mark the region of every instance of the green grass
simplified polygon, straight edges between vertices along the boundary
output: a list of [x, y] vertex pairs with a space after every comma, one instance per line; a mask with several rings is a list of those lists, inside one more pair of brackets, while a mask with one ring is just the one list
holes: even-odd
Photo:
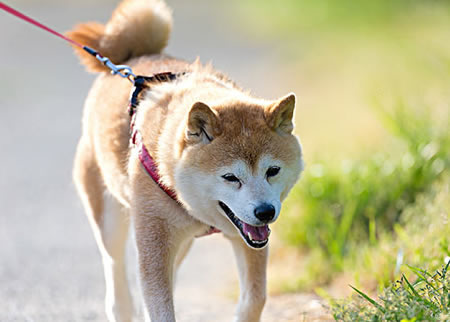
[[450, 321], [450, 279], [448, 269], [450, 264], [450, 260], [442, 269], [433, 274], [421, 269], [410, 267], [410, 269], [415, 275], [415, 281], [411, 283], [404, 274], [400, 280], [392, 284], [388, 287], [375, 299], [357, 289], [352, 287], [358, 295], [350, 299], [337, 301], [332, 304], [333, 317], [338, 321], [400, 321], [404, 322], [433, 321]]
[[393, 280], [399, 277], [401, 273], [408, 274], [407, 270], [403, 270], [401, 264], [405, 263], [415, 266], [424, 266], [431, 270], [437, 270], [450, 254], [450, 227], [449, 223], [450, 203], [450, 173], [446, 172], [426, 193], [418, 195], [415, 202], [406, 207], [402, 213], [399, 222], [394, 225], [394, 233], [387, 232], [379, 236], [377, 243], [373, 245], [363, 245], [346, 259], [343, 271], [352, 272], [355, 277], [354, 282], [362, 286], [378, 283], [381, 287], [385, 287]]
[[[365, 242], [376, 244], [379, 236], [384, 233], [393, 231], [395, 224], [399, 222], [400, 216], [405, 208], [416, 200], [417, 195], [427, 190], [450, 165], [450, 143], [446, 127], [438, 128], [430, 116], [425, 113], [414, 114], [400, 104], [393, 112], [382, 111], [383, 117], [400, 142], [396, 150], [389, 154], [373, 153], [366, 158], [355, 161], [347, 160], [342, 162], [340, 168], [333, 163], [318, 163], [308, 166], [304, 177], [296, 187], [283, 215], [282, 227], [287, 244], [322, 250], [334, 269], [342, 271], [344, 258]], [[301, 212], [291, 205], [299, 202], [302, 206]]]

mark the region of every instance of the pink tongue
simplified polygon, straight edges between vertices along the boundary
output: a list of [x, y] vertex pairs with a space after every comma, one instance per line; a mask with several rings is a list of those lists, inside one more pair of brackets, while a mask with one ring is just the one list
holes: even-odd
[[247, 236], [249, 231], [251, 235], [251, 239], [258, 241], [263, 241], [267, 239], [269, 235], [269, 229], [268, 225], [262, 226], [259, 227], [250, 225], [243, 222], [243, 231], [246, 236]]

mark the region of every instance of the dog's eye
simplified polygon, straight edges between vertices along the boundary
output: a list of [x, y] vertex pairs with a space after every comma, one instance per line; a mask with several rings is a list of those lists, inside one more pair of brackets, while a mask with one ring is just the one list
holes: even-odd
[[266, 173], [267, 178], [275, 176], [279, 173], [280, 169], [280, 167], [274, 166], [273, 166], [269, 168]]
[[222, 176], [222, 179], [223, 177], [226, 181], [233, 182], [240, 182], [240, 180], [234, 175], [230, 173], [228, 173]]

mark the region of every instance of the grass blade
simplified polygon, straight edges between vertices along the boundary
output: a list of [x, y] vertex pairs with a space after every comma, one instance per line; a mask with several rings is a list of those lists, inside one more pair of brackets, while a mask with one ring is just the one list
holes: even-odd
[[420, 298], [420, 295], [418, 293], [410, 283], [404, 274], [402, 274], [402, 277], [403, 279], [406, 283], [409, 288], [417, 298]]
[[420, 295], [414, 288], [408, 280], [404, 274], [402, 274], [402, 277], [403, 279], [406, 283], [408, 287], [413, 293], [416, 298], [416, 300], [424, 302], [426, 305], [430, 307], [430, 306], [434, 307], [435, 311], [437, 309], [438, 311], [439, 307], [432, 301], [428, 300], [423, 296]]
[[425, 275], [431, 278], [433, 278], [433, 276], [429, 273], [426, 271], [419, 268], [414, 267], [407, 264], [404, 264], [417, 275], [423, 279], [427, 280], [426, 279]]
[[437, 292], [438, 291], [434, 286], [434, 285], [429, 282], [427, 277], [422, 274], [426, 274], [429, 278], [434, 279], [433, 276], [429, 273], [421, 269], [413, 267], [409, 265], [405, 265], [411, 270], [418, 276], [430, 287], [435, 291]]
[[374, 300], [364, 293], [360, 291], [354, 287], [350, 285], [349, 286], [361, 296], [373, 305], [379, 310], [384, 313], [385, 313], [385, 309], [378, 303]]

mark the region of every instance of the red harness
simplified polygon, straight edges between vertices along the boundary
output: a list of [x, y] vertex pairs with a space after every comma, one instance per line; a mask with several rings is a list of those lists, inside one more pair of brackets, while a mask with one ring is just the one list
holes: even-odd
[[175, 201], [179, 202], [176, 195], [175, 191], [174, 191], [162, 183], [155, 161], [150, 154], [144, 144], [142, 136], [138, 129], [135, 126], [135, 122], [137, 107], [143, 92], [147, 89], [150, 89], [150, 85], [156, 83], [174, 80], [178, 77], [184, 75], [185, 73], [174, 74], [170, 72], [155, 74], [152, 76], [136, 76], [134, 79], [134, 90], [131, 95], [128, 111], [131, 118], [130, 125], [131, 138], [130, 139], [131, 143], [138, 149], [138, 157], [146, 171], [156, 184], [170, 197]]
[[[152, 76], [136, 76], [134, 79], [134, 90], [131, 95], [128, 111], [131, 118], [130, 125], [130, 130], [131, 134], [130, 141], [138, 150], [138, 156], [141, 163], [146, 171], [156, 184], [170, 197], [174, 200], [179, 203], [176, 193], [171, 189], [162, 183], [155, 161], [146, 148], [141, 134], [135, 125], [136, 114], [138, 105], [142, 95], [145, 90], [150, 88], [151, 84], [170, 81], [174, 80], [178, 77], [185, 75], [187, 73], [180, 73], [176, 74], [169, 72], [164, 73], [155, 74]], [[204, 233], [196, 236], [199, 237], [221, 232], [220, 230], [212, 226]]]

